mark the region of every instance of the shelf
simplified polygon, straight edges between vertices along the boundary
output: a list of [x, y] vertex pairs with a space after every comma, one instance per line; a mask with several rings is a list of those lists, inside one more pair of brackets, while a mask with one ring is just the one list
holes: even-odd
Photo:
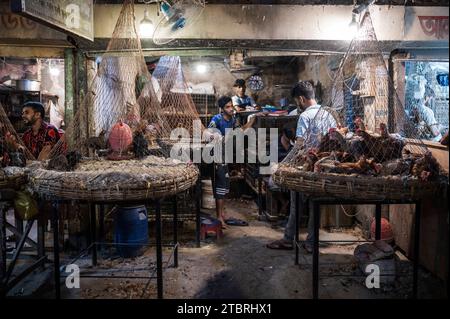
[[27, 91], [12, 89], [0, 89], [0, 93], [9, 93], [26, 94], [40, 94], [40, 91]]

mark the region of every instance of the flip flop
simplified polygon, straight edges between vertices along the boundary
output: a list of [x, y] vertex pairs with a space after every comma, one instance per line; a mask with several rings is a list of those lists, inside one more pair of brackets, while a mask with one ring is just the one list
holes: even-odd
[[238, 219], [230, 218], [225, 221], [226, 224], [232, 226], [246, 226], [250, 225], [246, 221]]
[[281, 250], [291, 250], [293, 249], [293, 245], [291, 244], [289, 244], [281, 240], [280, 240], [269, 243], [265, 246], [270, 249]]

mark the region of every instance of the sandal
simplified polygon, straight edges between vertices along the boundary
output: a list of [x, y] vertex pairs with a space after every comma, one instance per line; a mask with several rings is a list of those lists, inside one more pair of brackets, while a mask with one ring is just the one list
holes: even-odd
[[234, 226], [249, 226], [248, 222], [247, 222], [243, 220], [232, 218], [225, 220], [225, 222], [227, 225]]
[[266, 245], [266, 247], [270, 249], [283, 250], [291, 250], [293, 249], [293, 245], [284, 241], [285, 240], [277, 240]]

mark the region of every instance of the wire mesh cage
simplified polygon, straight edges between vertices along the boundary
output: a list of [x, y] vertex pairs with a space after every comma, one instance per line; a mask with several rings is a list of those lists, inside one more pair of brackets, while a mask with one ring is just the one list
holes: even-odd
[[160, 139], [170, 137], [171, 129], [181, 126], [191, 128], [193, 118], [198, 115], [185, 94], [173, 93], [174, 85], [182, 86], [184, 80], [180, 74], [181, 67], [176, 57], [163, 57], [158, 68], [167, 70], [161, 77], [152, 77], [145, 62], [140, 39], [135, 26], [134, 4], [132, 0], [126, 0], [123, 5], [111, 39], [100, 61], [97, 72], [89, 86], [85, 97], [63, 137], [53, 148], [50, 154], [50, 160], [29, 170], [30, 184], [35, 191], [43, 196], [53, 196], [70, 199], [113, 201], [158, 198], [184, 191], [194, 185], [198, 175], [198, 170], [195, 166], [169, 158], [158, 143]]
[[417, 130], [410, 120], [398, 96], [387, 69], [386, 63], [374, 30], [369, 11], [361, 19], [358, 34], [352, 41], [340, 64], [339, 69], [335, 72], [329, 101], [322, 106], [312, 105], [301, 114], [297, 134], [301, 139], [281, 164], [274, 176], [274, 181], [284, 187], [310, 194], [329, 196], [335, 196], [341, 198], [383, 199], [390, 198], [394, 199], [413, 198], [432, 193], [443, 184], [447, 184], [448, 180], [439, 164], [419, 138]]

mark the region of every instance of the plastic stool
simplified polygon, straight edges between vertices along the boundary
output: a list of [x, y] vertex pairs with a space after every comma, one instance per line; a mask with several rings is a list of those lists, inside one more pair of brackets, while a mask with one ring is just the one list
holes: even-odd
[[219, 220], [215, 219], [206, 218], [202, 218], [201, 224], [200, 235], [201, 239], [204, 240], [209, 232], [214, 232], [216, 236], [217, 239], [220, 239], [223, 235], [222, 228], [222, 224]]

